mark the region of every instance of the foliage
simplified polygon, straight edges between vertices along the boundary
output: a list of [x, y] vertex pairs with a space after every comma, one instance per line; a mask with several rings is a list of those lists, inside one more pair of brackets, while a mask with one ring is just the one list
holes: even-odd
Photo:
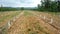
[[21, 10], [24, 10], [24, 7], [21, 7]]
[[5, 7], [0, 7], [0, 12], [3, 11], [14, 11], [19, 10], [17, 8]]
[[60, 1], [53, 0], [55, 1], [47, 0], [41, 0], [41, 5], [40, 7], [38, 3], [38, 10], [47, 11], [56, 12], [60, 11]]

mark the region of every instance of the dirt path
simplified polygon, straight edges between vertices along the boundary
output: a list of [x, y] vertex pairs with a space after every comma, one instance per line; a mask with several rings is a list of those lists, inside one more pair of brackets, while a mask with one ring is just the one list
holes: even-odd
[[8, 29], [7, 33], [10, 34], [59, 34], [57, 30], [53, 27], [45, 22], [45, 21], [40, 18], [41, 17], [35, 16], [38, 14], [35, 15], [34, 13], [26, 11], [27, 12], [22, 12], [20, 15], [20, 16], [13, 24], [10, 28], [11, 29]]

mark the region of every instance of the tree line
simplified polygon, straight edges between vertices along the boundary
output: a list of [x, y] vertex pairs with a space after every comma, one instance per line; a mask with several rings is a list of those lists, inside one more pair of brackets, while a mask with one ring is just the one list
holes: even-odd
[[41, 0], [41, 4], [42, 5], [38, 4], [38, 10], [41, 11], [47, 11], [56, 12], [60, 12], [60, 0], [53, 0], [55, 1], [49, 0]]
[[5, 7], [0, 7], [0, 12], [7, 11], [14, 11], [19, 10], [17, 8]]

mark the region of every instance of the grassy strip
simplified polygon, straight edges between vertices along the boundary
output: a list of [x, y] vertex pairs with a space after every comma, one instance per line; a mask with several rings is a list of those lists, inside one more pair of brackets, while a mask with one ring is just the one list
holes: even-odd
[[34, 14], [27, 12], [29, 11], [24, 11], [24, 16], [29, 16]]

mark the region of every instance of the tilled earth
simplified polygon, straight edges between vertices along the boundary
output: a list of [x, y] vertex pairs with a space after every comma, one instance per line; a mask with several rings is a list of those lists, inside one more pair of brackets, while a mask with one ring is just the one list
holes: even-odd
[[[36, 15], [39, 15], [39, 13], [38, 12], [29, 12], [29, 11], [23, 12], [20, 17], [14, 22], [13, 25], [11, 25], [11, 27], [8, 29], [7, 34], [60, 34], [58, 29], [55, 28], [56, 28], [50, 25], [49, 23], [47, 23], [41, 18], [37, 16]], [[35, 14], [37, 14], [35, 15]]]

